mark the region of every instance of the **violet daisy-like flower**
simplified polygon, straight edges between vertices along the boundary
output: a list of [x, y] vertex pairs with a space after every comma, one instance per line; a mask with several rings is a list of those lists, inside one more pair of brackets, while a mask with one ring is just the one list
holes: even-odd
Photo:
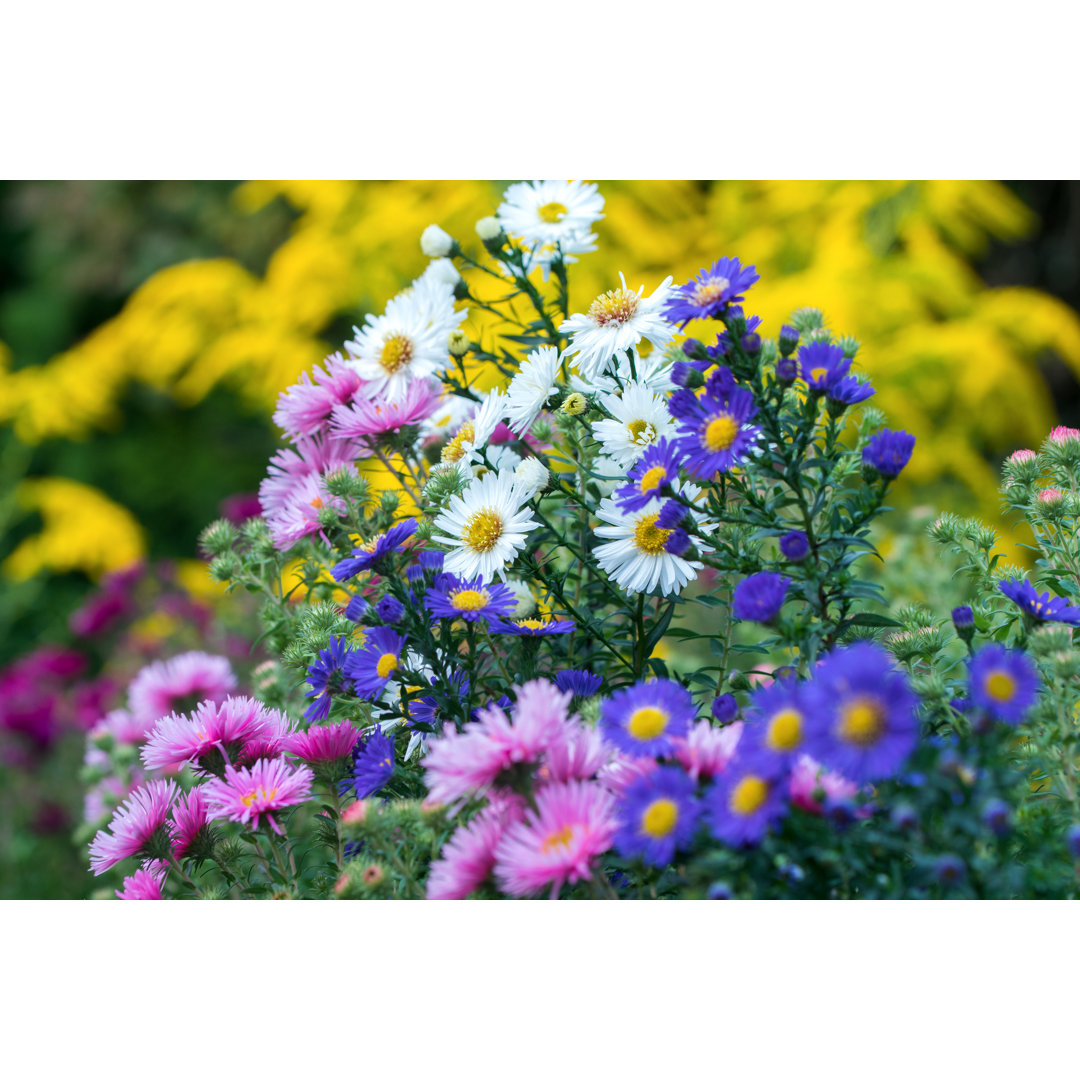
[[400, 664], [401, 652], [407, 639], [387, 627], [378, 627], [367, 634], [364, 647], [353, 651], [346, 658], [344, 669], [345, 676], [352, 680], [356, 695], [373, 701], [382, 693]]
[[314, 725], [304, 732], [293, 732], [284, 741], [283, 750], [309, 764], [321, 764], [328, 763], [350, 756], [359, 737], [359, 731], [350, 720], [344, 720], [336, 724], [328, 726]]
[[1023, 651], [1008, 649], [996, 643], [983, 647], [968, 663], [971, 701], [995, 719], [1010, 724], [1020, 724], [1039, 694], [1039, 676], [1035, 666]]
[[817, 668], [811, 681], [802, 686], [803, 701], [808, 719], [806, 751], [823, 764], [860, 783], [892, 776], [914, 748], [918, 739], [917, 698], [885, 652], [874, 644], [863, 642], [833, 651]]
[[493, 632], [519, 636], [546, 636], [569, 633], [575, 629], [576, 624], [572, 619], [553, 616], [549, 614], [539, 614], [535, 616], [513, 620], [506, 620], [492, 627]]
[[125, 859], [139, 855], [145, 857], [155, 854], [149, 849], [161, 840], [160, 847], [167, 843], [166, 823], [170, 809], [177, 795], [177, 786], [173, 780], [151, 780], [134, 792], [115, 812], [107, 831], [101, 829], [89, 845], [90, 863], [93, 874], [99, 875]]
[[490, 624], [512, 614], [516, 606], [516, 595], [503, 583], [485, 584], [483, 577], [475, 577], [471, 581], [457, 575], [442, 574], [425, 594], [424, 603], [433, 621], [443, 618], [462, 619], [468, 622], [484, 619]]
[[615, 490], [615, 499], [625, 510], [634, 511], [643, 509], [656, 497], [669, 493], [671, 486], [678, 477], [679, 466], [674, 444], [666, 438], [661, 438], [659, 442], [646, 448], [644, 452], [628, 475], [628, 484]]
[[187, 713], [202, 701], [211, 700], [219, 704], [236, 686], [236, 678], [227, 659], [199, 651], [190, 651], [168, 659], [151, 663], [139, 671], [129, 688], [128, 697], [129, 710], [136, 719], [149, 725], [170, 713]]
[[758, 412], [752, 392], [736, 386], [721, 398], [707, 392], [700, 397], [681, 398], [680, 413], [676, 418], [679, 435], [675, 443], [675, 448], [687, 470], [700, 478], [708, 478], [717, 472], [729, 472], [743, 461], [761, 433], [761, 429], [749, 423]]
[[260, 759], [250, 768], [237, 769], [227, 766], [224, 778], [215, 778], [207, 782], [203, 789], [211, 819], [225, 819], [249, 825], [258, 830], [263, 817], [272, 830], [280, 835], [282, 831], [274, 816], [277, 811], [302, 803], [309, 798], [313, 777], [312, 771], [305, 766], [292, 767], [281, 759], [272, 760]]
[[350, 689], [350, 684], [343, 674], [350, 651], [344, 639], [337, 638], [332, 633], [329, 637], [328, 647], [320, 651], [316, 662], [307, 669], [307, 681], [310, 688], [304, 696], [315, 699], [304, 712], [305, 719], [310, 723], [326, 719], [329, 713], [334, 694], [346, 692]]
[[160, 863], [155, 863], [153, 869], [139, 869], [132, 875], [124, 878], [122, 890], [115, 891], [116, 897], [121, 900], [164, 900], [162, 890], [167, 874], [168, 869], [167, 865]]
[[334, 566], [331, 572], [335, 580], [339, 582], [349, 579], [366, 570], [372, 569], [379, 561], [389, 554], [402, 551], [406, 540], [415, 533], [417, 525], [416, 519], [409, 519], [393, 526], [384, 533], [378, 534], [354, 549], [352, 556], [341, 561]]
[[860, 382], [855, 376], [848, 376], [838, 380], [827, 388], [827, 396], [829, 401], [846, 407], [863, 402], [875, 394], [875, 389], [868, 383]]
[[576, 669], [570, 669], [555, 673], [554, 680], [557, 687], [564, 692], [570, 693], [579, 698], [587, 698], [596, 694], [603, 682], [603, 678], [588, 671]]
[[438, 860], [432, 863], [426, 886], [427, 900], [457, 900], [466, 898], [490, 877], [496, 862], [496, 848], [508, 826], [521, 821], [524, 815], [524, 803], [519, 797], [508, 797], [486, 807], [467, 824], [460, 826], [443, 846]]
[[172, 808], [172, 817], [168, 824], [168, 828], [173, 857], [178, 861], [186, 857], [209, 825], [209, 808], [201, 788], [197, 787], [178, 797]]
[[735, 618], [755, 622], [768, 623], [777, 617], [785, 601], [790, 579], [773, 572], [760, 572], [743, 579], [735, 588], [732, 599], [732, 613]]
[[785, 796], [786, 784], [782, 778], [770, 777], [740, 764], [726, 769], [705, 796], [708, 826], [713, 835], [722, 842], [734, 846], [756, 845], [765, 836], [772, 824], [784, 816], [788, 808]]
[[606, 739], [620, 750], [635, 756], [655, 757], [672, 753], [675, 745], [674, 738], [686, 735], [696, 713], [691, 693], [678, 683], [667, 679], [655, 679], [619, 691], [601, 704], [599, 728]]
[[729, 304], [743, 302], [746, 291], [761, 278], [754, 266], [742, 267], [738, 258], [721, 257], [709, 270], [703, 269], [686, 284], [676, 288], [666, 304], [665, 315], [671, 322], [684, 325], [695, 319], [716, 318], [722, 315]]
[[190, 762], [203, 771], [216, 771], [215, 767], [233, 759], [245, 744], [258, 737], [273, 720], [272, 712], [255, 699], [244, 697], [230, 697], [219, 705], [211, 701], [201, 703], [189, 717], [172, 715], [159, 720], [141, 753], [143, 763], [149, 769], [164, 769]]
[[801, 368], [801, 374], [811, 390], [821, 392], [829, 391], [848, 375], [852, 360], [844, 356], [844, 351], [840, 346], [819, 340], [810, 342], [800, 348], [797, 355]]
[[889, 478], [897, 477], [910, 460], [916, 441], [914, 436], [904, 431], [894, 431], [885, 428], [870, 438], [862, 453], [863, 464], [871, 467], [883, 476]]
[[696, 782], [680, 769], [672, 767], [660, 767], [641, 777], [627, 787], [617, 808], [618, 829], [614, 841], [618, 853], [628, 858], [639, 857], [650, 866], [663, 867], [671, 863], [678, 848], [684, 848], [692, 842], [701, 809], [695, 798]]
[[501, 891], [514, 896], [534, 895], [549, 887], [554, 899], [562, 886], [590, 878], [594, 873], [598, 856], [610, 849], [616, 826], [613, 798], [602, 786], [588, 781], [574, 781], [566, 783], [550, 783], [540, 788], [535, 795], [536, 809], [527, 813], [525, 820], [508, 826], [496, 848], [495, 876]]
[[999, 583], [999, 590], [1035, 620], [1043, 622], [1059, 622], [1075, 625], [1080, 624], [1080, 608], [1070, 607], [1065, 599], [1051, 596], [1050, 592], [1040, 593], [1025, 579], [1011, 581], [1003, 581]]
[[747, 722], [739, 745], [739, 760], [751, 763], [755, 769], [772, 777], [788, 770], [798, 755], [803, 752], [808, 736], [809, 722], [800, 684], [793, 679], [780, 679], [754, 692], [745, 713]]
[[351, 780], [346, 783], [353, 788], [358, 799], [367, 798], [381, 790], [393, 775], [395, 766], [394, 751], [394, 738], [384, 734], [380, 726], [376, 724], [353, 749], [353, 766]]

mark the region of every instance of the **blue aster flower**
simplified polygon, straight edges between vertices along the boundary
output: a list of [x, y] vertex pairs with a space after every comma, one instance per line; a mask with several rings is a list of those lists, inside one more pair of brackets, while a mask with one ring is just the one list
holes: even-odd
[[781, 554], [788, 560], [792, 562], [800, 562], [809, 554], [810, 548], [807, 534], [801, 530], [793, 530], [781, 537], [779, 543]]
[[669, 499], [663, 501], [655, 522], [656, 528], [662, 530], [674, 529], [679, 526], [689, 512], [686, 506], [674, 499]]
[[644, 509], [653, 499], [668, 493], [679, 472], [678, 457], [673, 443], [665, 437], [647, 448], [628, 475], [628, 484], [615, 490], [615, 500], [624, 510], [632, 512]]
[[767, 686], [755, 690], [744, 712], [746, 722], [739, 743], [739, 760], [763, 775], [775, 777], [786, 773], [799, 755], [805, 752], [812, 721], [803, 698], [801, 684], [790, 678], [777, 680]]
[[688, 471], [701, 478], [708, 478], [717, 472], [728, 472], [742, 462], [760, 435], [761, 428], [748, 423], [758, 412], [752, 392], [735, 387], [723, 395], [713, 395], [707, 391], [700, 398], [685, 390], [672, 395], [672, 401], [683, 393], [689, 393], [693, 401], [681, 398], [680, 415], [676, 417], [678, 436], [675, 447]]
[[390, 594], [383, 596], [377, 604], [375, 610], [379, 618], [384, 622], [390, 624], [396, 623], [404, 616], [405, 606], [398, 599]]
[[659, 756], [671, 753], [675, 747], [672, 738], [685, 735], [697, 715], [690, 692], [673, 680], [657, 679], [640, 683], [619, 691], [601, 704], [599, 728], [604, 738], [618, 748], [634, 756]]
[[443, 618], [461, 619], [471, 623], [483, 618], [492, 626], [502, 618], [511, 615], [515, 608], [517, 600], [513, 592], [503, 583], [485, 584], [483, 578], [478, 576], [471, 580], [451, 574], [440, 574], [425, 595], [424, 602], [433, 622]]
[[415, 533], [417, 525], [416, 519], [409, 519], [392, 527], [384, 533], [376, 536], [354, 549], [352, 556], [341, 561], [330, 570], [336, 582], [347, 580], [372, 567], [388, 554], [402, 550], [405, 541]]
[[800, 364], [802, 376], [812, 391], [825, 392], [829, 390], [848, 374], [852, 360], [844, 356], [843, 348], [818, 339], [801, 347], [797, 355]]
[[1035, 700], [1039, 689], [1039, 676], [1035, 666], [1023, 651], [1009, 649], [997, 644], [989, 644], [968, 661], [970, 698], [974, 705], [984, 710], [995, 719], [1011, 724], [1020, 723]]
[[660, 767], [633, 781], [625, 790], [616, 809], [618, 826], [614, 841], [616, 849], [626, 858], [640, 857], [646, 864], [663, 868], [672, 862], [678, 848], [687, 848], [692, 842], [702, 808], [695, 799], [696, 783], [680, 768]]
[[785, 600], [790, 579], [773, 572], [760, 572], [744, 579], [735, 588], [732, 599], [732, 613], [735, 618], [762, 623], [767, 623], [773, 620], [779, 613]]
[[599, 690], [603, 682], [603, 678], [586, 670], [576, 669], [570, 669], [556, 673], [554, 680], [558, 688], [564, 692], [571, 692], [575, 697], [586, 698], [594, 696]]
[[915, 437], [904, 431], [894, 431], [885, 428], [870, 438], [862, 453], [863, 464], [870, 466], [883, 476], [890, 478], [897, 477], [910, 460], [916, 442]]
[[330, 635], [328, 648], [320, 651], [316, 662], [308, 668], [307, 681], [311, 688], [304, 696], [316, 698], [303, 714], [309, 723], [325, 720], [329, 713], [334, 694], [349, 691], [352, 685], [345, 676], [345, 668], [351, 653], [344, 640]]
[[353, 751], [353, 767], [351, 777], [351, 784], [358, 799], [368, 798], [383, 788], [394, 774], [394, 739], [382, 733], [381, 727], [377, 725], [368, 735], [358, 742]]
[[667, 302], [664, 314], [669, 321], [683, 325], [695, 319], [714, 318], [720, 316], [729, 305], [744, 300], [744, 292], [760, 279], [754, 266], [742, 267], [739, 259], [724, 257], [719, 259], [710, 270], [701, 270], [698, 275], [686, 284], [675, 289]]
[[869, 383], [861, 382], [854, 376], [848, 376], [838, 380], [827, 389], [827, 396], [829, 401], [845, 406], [849, 406], [863, 402], [875, 394], [875, 390]]
[[787, 813], [786, 779], [767, 776], [735, 761], [722, 773], [704, 797], [708, 827], [715, 838], [732, 846], [748, 846], [760, 843], [772, 825]]
[[1051, 596], [1049, 592], [1039, 594], [1026, 578], [1014, 581], [1003, 581], [999, 583], [999, 590], [1022, 609], [1036, 620], [1046, 622], [1061, 622], [1073, 625], [1080, 625], [1080, 609], [1071, 607], [1065, 599]]
[[801, 691], [809, 722], [806, 752], [826, 766], [859, 783], [883, 779], [896, 773], [918, 741], [917, 699], [904, 676], [880, 647], [864, 641], [830, 653]]
[[367, 600], [358, 595], [353, 595], [349, 601], [344, 612], [345, 617], [354, 622], [358, 622], [362, 620], [369, 608]]
[[711, 707], [711, 711], [714, 718], [719, 724], [724, 725], [731, 723], [738, 713], [738, 702], [732, 694], [727, 693], [717, 696], [714, 700]]
[[[746, 322], [746, 327], [741, 340], [744, 351], [753, 354], [760, 350], [760, 336], [757, 332], [761, 325], [762, 321], [759, 316], [751, 316]], [[726, 330], [718, 335], [715, 345], [707, 348], [706, 353], [712, 359], [716, 360], [728, 355], [731, 349], [731, 334]], [[727, 313], [728, 318], [742, 314], [740, 309], [731, 307]]]
[[345, 675], [353, 680], [355, 692], [360, 697], [375, 700], [382, 692], [399, 666], [401, 652], [406, 642], [405, 638], [387, 627], [378, 627], [368, 633], [364, 647], [354, 651], [346, 658]]
[[572, 632], [576, 626], [575, 622], [568, 618], [555, 618], [546, 614], [515, 620], [503, 621], [491, 627], [492, 632], [520, 636], [547, 636]]

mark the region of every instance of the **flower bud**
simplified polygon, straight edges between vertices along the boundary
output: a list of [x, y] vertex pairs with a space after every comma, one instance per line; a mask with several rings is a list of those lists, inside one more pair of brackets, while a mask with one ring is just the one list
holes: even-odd
[[567, 396], [559, 407], [559, 411], [567, 415], [578, 415], [586, 411], [587, 405], [587, 401], [584, 395], [578, 392], [573, 392]]
[[792, 384], [799, 375], [799, 367], [798, 363], [794, 357], [783, 357], [777, 362], [776, 369], [776, 376], [778, 381], [783, 384]]
[[780, 329], [778, 340], [778, 345], [781, 357], [786, 358], [792, 355], [798, 346], [800, 338], [800, 333], [796, 328], [785, 324]]
[[431, 224], [423, 232], [420, 239], [420, 245], [424, 254], [431, 258], [438, 258], [451, 255], [456, 246], [456, 241], [444, 230], [436, 224]]
[[461, 329], [456, 329], [450, 332], [448, 339], [448, 350], [450, 354], [455, 357], [463, 357], [469, 350], [470, 343], [467, 335]]
[[501, 248], [504, 235], [502, 226], [497, 218], [490, 216], [483, 218], [476, 222], [475, 229], [477, 235], [488, 250], [497, 250]]
[[721, 694], [714, 699], [711, 709], [714, 720], [723, 725], [731, 723], [738, 714], [738, 704], [733, 694]]

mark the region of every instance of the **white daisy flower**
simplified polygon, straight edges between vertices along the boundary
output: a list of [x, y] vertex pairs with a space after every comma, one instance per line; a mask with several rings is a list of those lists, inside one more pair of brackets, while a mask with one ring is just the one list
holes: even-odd
[[569, 379], [571, 389], [589, 396], [599, 393], [618, 394], [621, 386], [632, 380], [646, 386], [655, 392], [666, 393], [675, 389], [676, 385], [671, 378], [671, 362], [663, 350], [656, 350], [647, 358], [638, 356], [632, 371], [628, 356], [624, 356], [615, 369], [619, 381], [613, 376], [598, 374], [588, 382], [572, 372]]
[[[485, 453], [492, 469], [499, 472], [515, 472], [523, 460], [522, 456], [505, 443], [487, 446]], [[482, 464], [472, 466], [474, 475], [481, 476], [489, 470]]]
[[587, 314], [574, 314], [559, 327], [560, 333], [570, 334], [571, 342], [566, 355], [575, 357], [574, 363], [584, 379], [591, 380], [611, 370], [614, 362], [621, 365], [628, 351], [645, 338], [661, 350], [674, 338], [675, 328], [661, 313], [670, 294], [673, 278], [669, 275], [649, 298], [643, 296], [644, 285], [635, 293], [626, 287], [625, 278], [620, 272], [621, 288], [607, 292], [593, 301]]
[[648, 446], [656, 443], [664, 436], [674, 437], [675, 426], [663, 398], [641, 383], [629, 382], [621, 396], [609, 395], [600, 398], [600, 404], [614, 417], [593, 423], [593, 434], [602, 445], [605, 453], [625, 472], [635, 463]]
[[557, 391], [556, 380], [560, 371], [560, 362], [557, 347], [545, 346], [531, 352], [521, 364], [508, 389], [506, 413], [510, 429], [519, 436], [529, 429], [550, 398]]
[[524, 508], [513, 473], [503, 472], [490, 472], [472, 483], [462, 495], [452, 497], [447, 508], [434, 522], [434, 527], [445, 535], [434, 537], [455, 549], [446, 554], [444, 565], [445, 572], [458, 574], [469, 579], [479, 575], [490, 582], [496, 575], [505, 580], [505, 568], [526, 545], [528, 533], [540, 525], [528, 508]]
[[476, 403], [467, 397], [451, 393], [444, 397], [439, 407], [420, 427], [420, 435], [422, 439], [433, 438], [446, 438], [449, 433], [457, 431], [475, 411]]
[[[421, 279], [428, 278], [436, 282], [450, 286], [452, 290], [462, 278], [451, 258], [436, 258], [430, 262]], [[453, 314], [468, 314], [455, 312]]]
[[463, 461], [469, 464], [480, 461], [480, 454], [505, 414], [506, 397], [501, 390], [488, 393], [475, 409], [472, 417], [463, 423], [455, 434], [442, 449], [441, 458], [442, 463], [457, 463]]
[[562, 243], [564, 252], [588, 234], [593, 223], [603, 217], [604, 198], [595, 184], [586, 184], [580, 181], [549, 181], [513, 184], [505, 192], [503, 202], [497, 210], [497, 216], [506, 234], [522, 239], [528, 248]]
[[453, 248], [455, 242], [452, 236], [436, 224], [431, 224], [424, 229], [420, 239], [420, 245], [424, 254], [433, 258], [448, 256]]
[[[630, 594], [659, 590], [665, 596], [678, 595], [703, 567], [703, 563], [672, 554], [665, 550], [665, 544], [672, 531], [657, 528], [656, 521], [663, 501], [655, 497], [641, 510], [627, 512], [611, 497], [599, 503], [596, 514], [606, 524], [596, 527], [595, 534], [609, 540], [596, 548], [594, 554], [601, 569], [625, 591]], [[702, 490], [693, 484], [679, 484], [676, 489], [693, 502]], [[699, 549], [708, 551], [713, 549], [699, 543]]]
[[549, 471], [536, 457], [530, 456], [522, 460], [515, 469], [515, 474], [521, 494], [527, 500], [531, 499], [547, 487], [549, 479]]

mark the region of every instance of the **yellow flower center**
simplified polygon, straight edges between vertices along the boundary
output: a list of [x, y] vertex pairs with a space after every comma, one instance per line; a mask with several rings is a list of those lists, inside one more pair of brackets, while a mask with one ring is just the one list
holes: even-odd
[[385, 533], [379, 533], [370, 539], [358, 545], [358, 549], [370, 554], [373, 553], [378, 543], [385, 535]]
[[249, 791], [248, 793], [241, 797], [241, 801], [245, 807], [251, 808], [256, 801], [265, 802], [273, 800], [277, 794], [277, 787], [273, 788], [268, 791], [265, 787], [260, 786]]
[[568, 848], [573, 838], [573, 832], [572, 827], [568, 825], [548, 835], [541, 845], [541, 851], [545, 854], [549, 854], [554, 850], [560, 848]]
[[716, 452], [728, 449], [733, 443], [739, 431], [739, 424], [734, 418], [727, 414], [722, 414], [711, 420], [706, 429], [704, 439], [706, 447], [711, 451]]
[[464, 531], [463, 538], [466, 544], [476, 552], [485, 553], [491, 550], [497, 543], [503, 532], [503, 522], [501, 517], [494, 509], [486, 508], [475, 513], [468, 522]]
[[475, 439], [475, 428], [472, 421], [465, 422], [455, 436], [442, 448], [441, 460], [445, 462], [456, 463], [465, 455], [465, 443], [473, 443]]
[[578, 415], [586, 410], [587, 405], [587, 401], [584, 395], [578, 392], [574, 392], [567, 396], [560, 407], [560, 411], [568, 415]]
[[665, 467], [660, 464], [649, 469], [641, 478], [639, 484], [639, 490], [644, 493], [658, 490], [667, 479], [667, 471]]
[[412, 361], [414, 348], [411, 339], [402, 334], [391, 334], [385, 338], [379, 357], [378, 362], [387, 375], [393, 375]]
[[397, 655], [393, 653], [384, 653], [379, 659], [376, 667], [376, 671], [379, 678], [384, 679], [388, 678], [393, 671], [397, 669], [399, 663]]
[[634, 530], [633, 541], [636, 548], [648, 555], [657, 556], [664, 552], [667, 540], [673, 530], [657, 528], [656, 522], [660, 514], [656, 514], [643, 516], [637, 523]]
[[638, 445], [649, 445], [654, 442], [657, 434], [655, 427], [647, 421], [640, 419], [631, 421], [627, 424], [627, 428], [630, 434], [631, 441]]
[[630, 321], [637, 311], [640, 301], [638, 294], [626, 289], [619, 289], [610, 291], [595, 299], [589, 309], [588, 315], [598, 327], [610, 325], [620, 326]]
[[489, 593], [485, 590], [481, 591], [467, 589], [456, 592], [450, 595], [451, 606], [460, 611], [478, 611], [486, 607], [490, 601]]
[[662, 734], [666, 728], [669, 718], [667, 712], [654, 706], [644, 706], [637, 709], [631, 714], [627, 726], [628, 733], [637, 740], [646, 741], [656, 738]]
[[994, 701], [1006, 703], [1012, 700], [1016, 691], [1016, 680], [1006, 672], [998, 670], [993, 672], [985, 679], [984, 686], [985, 691]]
[[748, 775], [739, 781], [732, 791], [729, 801], [729, 807], [732, 812], [744, 816], [749, 816], [756, 812], [764, 805], [769, 793], [769, 787], [766, 781], [756, 775]]
[[772, 749], [783, 752], [793, 750], [800, 744], [802, 737], [802, 717], [798, 710], [789, 707], [777, 713], [770, 719], [766, 737], [766, 744]]
[[869, 746], [878, 741], [884, 732], [886, 712], [881, 700], [872, 697], [862, 696], [855, 699], [841, 709], [841, 720], [838, 731], [839, 736], [846, 741], [861, 746]]
[[641, 819], [641, 829], [646, 835], [656, 838], [662, 838], [668, 836], [674, 829], [678, 820], [678, 806], [675, 801], [665, 798], [661, 798], [653, 801], [644, 812]]
[[563, 204], [556, 202], [550, 202], [538, 208], [537, 212], [538, 216], [542, 222], [551, 224], [559, 222], [563, 216], [567, 213], [567, 208]]
[[824, 367], [816, 367], [811, 370], [811, 376], [812, 380], [817, 381], [828, 375], [828, 369]]
[[720, 299], [724, 291], [730, 287], [730, 281], [724, 277], [710, 278], [698, 285], [694, 293], [694, 303], [698, 306], [705, 307]]
[[323, 499], [319, 496], [316, 496], [309, 504], [312, 508], [317, 509], [321, 509], [324, 505]]

